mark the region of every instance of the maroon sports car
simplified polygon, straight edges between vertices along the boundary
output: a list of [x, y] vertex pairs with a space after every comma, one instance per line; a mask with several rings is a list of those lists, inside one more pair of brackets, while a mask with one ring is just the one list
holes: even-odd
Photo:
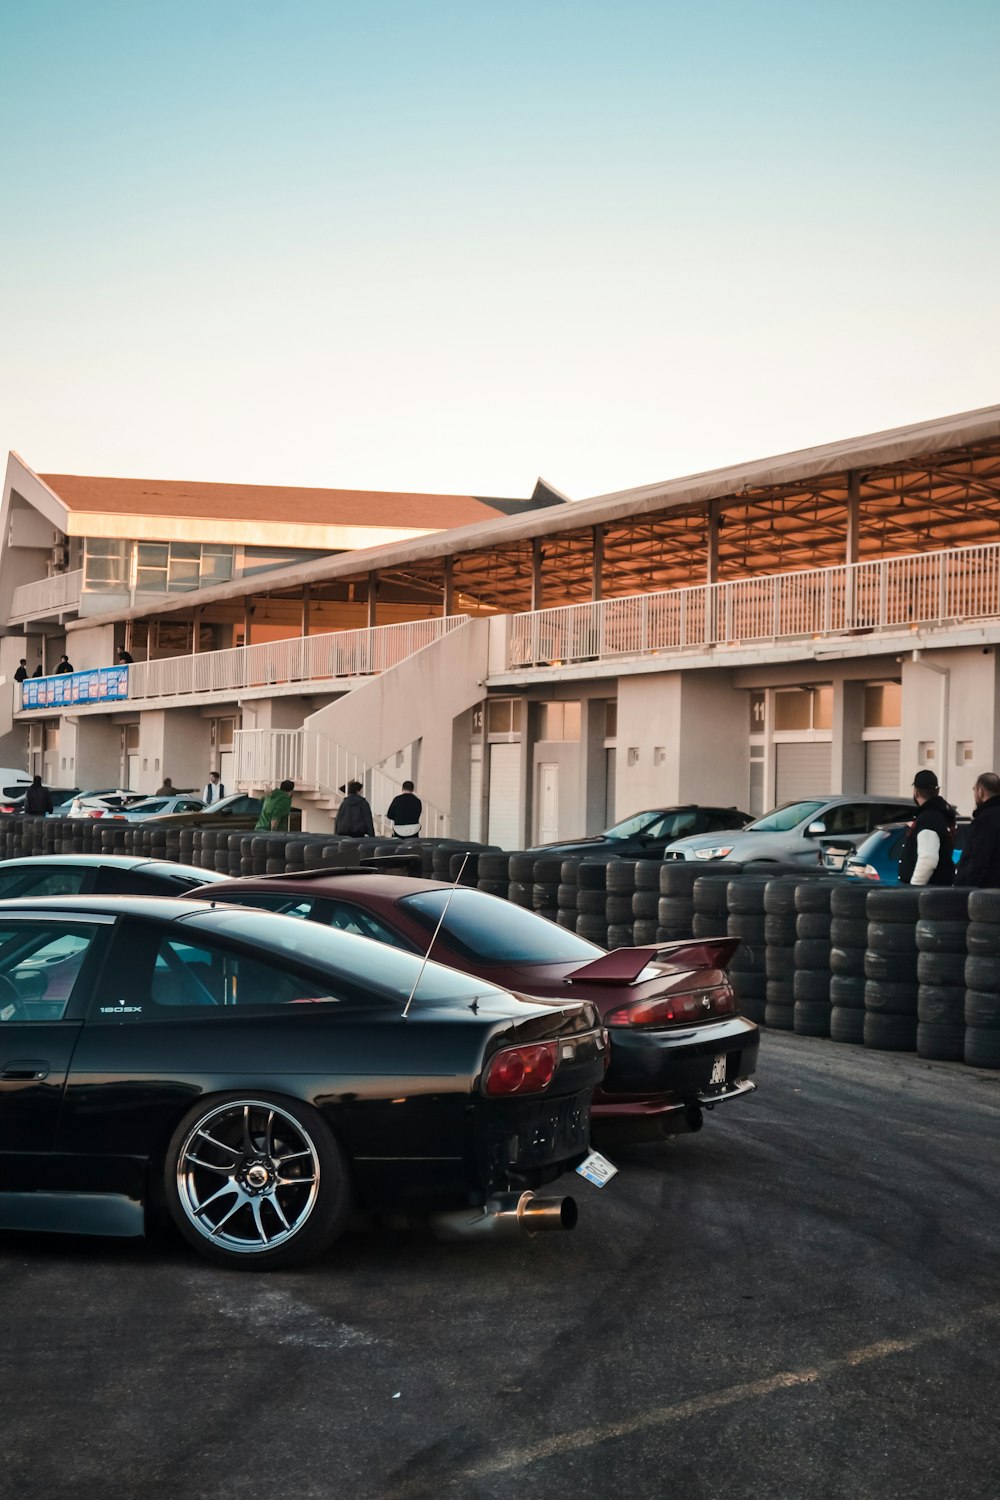
[[703, 1109], [752, 1091], [759, 1039], [758, 1026], [741, 1015], [725, 970], [739, 942], [734, 938], [702, 939], [607, 951], [528, 910], [473, 888], [364, 870], [326, 869], [293, 874], [218, 881], [189, 895], [207, 900], [255, 906], [328, 925], [416, 953], [536, 1000], [589, 1000], [596, 1006], [611, 1037], [611, 1060], [603, 1087], [594, 1093], [594, 1137], [597, 1144], [644, 1140], [700, 1129]]

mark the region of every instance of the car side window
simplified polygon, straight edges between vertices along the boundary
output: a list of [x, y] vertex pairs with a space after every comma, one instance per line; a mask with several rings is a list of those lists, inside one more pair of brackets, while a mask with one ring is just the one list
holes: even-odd
[[884, 823], [903, 821], [907, 815], [906, 809], [896, 805], [873, 805], [868, 808], [869, 820], [869, 827], [873, 831]]
[[705, 812], [705, 831], [712, 832], [730, 830], [737, 828], [740, 821], [735, 811], [730, 811], [718, 809], [712, 809]]
[[227, 892], [223, 898], [227, 904], [256, 907], [272, 912], [308, 920], [312, 915], [316, 905], [314, 898], [286, 894], [252, 893], [245, 895], [238, 895]]
[[216, 1018], [226, 1013], [243, 1013], [254, 1007], [283, 1007], [309, 1002], [333, 1002], [340, 998], [329, 989], [246, 953], [204, 941], [189, 941], [174, 931], [166, 932], [143, 922], [130, 923], [109, 966], [115, 975], [98, 1000], [97, 1018], [104, 1021], [129, 1022], [175, 1018]]
[[177, 804], [174, 810], [178, 812], [201, 811], [203, 804], [199, 801], [184, 801]]
[[812, 820], [825, 822], [827, 834], [861, 834], [867, 832], [869, 827], [867, 804], [839, 804], [820, 813]]
[[78, 894], [82, 889], [87, 876], [86, 869], [75, 869], [69, 866], [42, 866], [36, 870], [23, 866], [15, 870], [0, 871], [0, 899], [11, 899], [23, 896], [40, 896]]
[[321, 920], [325, 920], [328, 925], [342, 931], [358, 935], [411, 952], [415, 950], [411, 943], [387, 924], [364, 909], [349, 902], [335, 899], [328, 899], [321, 910]]
[[0, 1024], [21, 1022], [58, 1021], [64, 1017], [85, 960], [99, 928], [87, 925], [25, 921], [17, 923], [0, 923]]

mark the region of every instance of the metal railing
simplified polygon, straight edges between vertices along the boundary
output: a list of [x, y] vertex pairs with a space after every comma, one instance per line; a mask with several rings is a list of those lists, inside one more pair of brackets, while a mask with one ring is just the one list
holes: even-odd
[[[345, 794], [343, 790], [351, 780], [360, 782], [373, 811], [373, 819], [377, 837], [390, 837], [393, 828], [384, 815], [384, 809], [403, 788], [400, 782], [314, 730], [236, 730], [234, 738], [234, 781], [241, 788], [254, 791], [272, 787], [285, 779], [294, 780], [297, 786], [330, 801], [334, 812]], [[421, 835], [425, 837], [448, 837], [451, 816], [422, 799]]]
[[746, 642], [893, 630], [910, 626], [1000, 617], [1000, 544], [991, 543], [790, 573], [773, 574], [540, 610], [512, 617], [507, 660], [507, 669], [660, 654]]
[[304, 637], [297, 637], [269, 643], [135, 663], [129, 669], [129, 699], [147, 699], [205, 693], [219, 693], [300, 682], [326, 681], [381, 673], [443, 637], [458, 626], [465, 624], [469, 617], [462, 615]]
[[71, 572], [55, 574], [50, 577], [19, 586], [13, 590], [11, 608], [11, 619], [15, 620], [77, 607], [81, 596], [83, 573], [81, 569]]

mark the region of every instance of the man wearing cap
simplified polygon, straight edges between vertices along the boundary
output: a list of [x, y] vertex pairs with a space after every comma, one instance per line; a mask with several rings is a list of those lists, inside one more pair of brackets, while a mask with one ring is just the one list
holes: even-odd
[[918, 810], [907, 831], [899, 863], [899, 883], [917, 886], [940, 885], [951, 886], [954, 882], [953, 852], [956, 811], [941, 795], [936, 775], [931, 770], [919, 770], [914, 777], [913, 797]]
[[1000, 777], [991, 772], [984, 772], [978, 778], [974, 787], [975, 808], [964, 851], [958, 865], [955, 882], [960, 885], [981, 888], [1000, 888]]

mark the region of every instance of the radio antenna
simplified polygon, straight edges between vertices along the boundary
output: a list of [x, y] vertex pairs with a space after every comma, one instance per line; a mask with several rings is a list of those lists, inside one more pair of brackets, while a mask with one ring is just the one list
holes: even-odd
[[444, 905], [440, 916], [406, 1002], [401, 1018], [407, 1019], [410, 1006], [449, 907], [451, 900], [460, 881], [470, 854], [466, 852]]

